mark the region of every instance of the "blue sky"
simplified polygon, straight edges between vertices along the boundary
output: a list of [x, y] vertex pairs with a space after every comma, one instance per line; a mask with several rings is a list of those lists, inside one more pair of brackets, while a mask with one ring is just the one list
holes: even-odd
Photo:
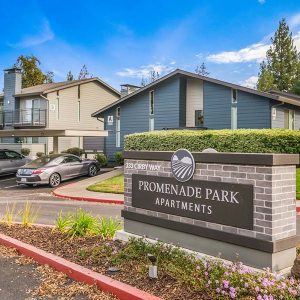
[[[42, 71], [54, 71], [56, 81], [66, 80], [66, 74], [70, 70], [77, 76], [82, 65], [86, 64], [90, 73], [101, 78], [119, 90], [119, 84], [126, 83], [140, 84], [143, 74], [146, 78], [150, 70], [154, 69], [162, 75], [176, 68], [194, 71], [197, 65], [205, 62], [211, 77], [250, 86], [255, 83], [259, 64], [263, 59], [270, 42], [270, 38], [276, 29], [281, 18], [286, 18], [294, 35], [296, 45], [300, 52], [300, 0], [226, 0], [146, 1], [74, 1], [55, 0], [49, 1], [16, 1], [0, 1], [1, 18], [0, 63], [1, 70], [10, 67], [20, 54], [28, 55], [33, 54], [40, 59]], [[3, 75], [0, 71], [0, 88], [3, 88]]]

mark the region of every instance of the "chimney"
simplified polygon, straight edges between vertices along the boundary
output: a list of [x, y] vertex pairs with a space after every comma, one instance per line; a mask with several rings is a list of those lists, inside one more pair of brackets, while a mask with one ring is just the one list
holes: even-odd
[[129, 84], [125, 84], [121, 85], [121, 97], [124, 97], [130, 94], [131, 93], [135, 92], [136, 90], [140, 89], [140, 86], [137, 86]]
[[22, 72], [21, 74], [22, 69], [15, 67], [12, 68], [4, 70], [4, 98], [3, 109], [6, 110], [15, 110], [15, 99], [14, 95], [17, 94], [21, 93], [22, 81]]

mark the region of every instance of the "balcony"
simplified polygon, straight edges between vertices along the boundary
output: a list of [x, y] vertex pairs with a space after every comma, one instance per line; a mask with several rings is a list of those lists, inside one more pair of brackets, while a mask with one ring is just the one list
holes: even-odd
[[19, 109], [11, 111], [0, 111], [0, 129], [2, 129], [7, 126], [9, 127], [20, 128], [33, 128], [46, 127], [47, 121], [47, 109], [38, 109], [31, 108], [27, 109]]

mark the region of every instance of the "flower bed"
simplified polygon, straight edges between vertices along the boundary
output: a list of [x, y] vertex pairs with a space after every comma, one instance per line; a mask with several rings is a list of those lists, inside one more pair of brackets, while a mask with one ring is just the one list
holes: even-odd
[[[292, 278], [277, 280], [272, 273], [253, 273], [246, 267], [239, 263], [225, 265], [218, 260], [210, 261], [201, 261], [176, 248], [167, 247], [159, 243], [154, 245], [138, 240], [133, 240], [127, 243], [103, 239], [98, 236], [91, 236], [83, 237], [73, 236], [73, 238], [57, 230], [43, 227], [25, 227], [21, 225], [8, 226], [1, 223], [0, 229], [2, 233], [62, 257], [66, 259], [151, 293], [164, 299], [261, 299], [265, 300], [280, 299], [299, 299], [300, 293], [300, 282]], [[148, 279], [148, 252], [157, 257], [158, 271], [159, 276], [157, 280]], [[107, 269], [112, 266], [117, 266], [121, 271], [111, 274]]]

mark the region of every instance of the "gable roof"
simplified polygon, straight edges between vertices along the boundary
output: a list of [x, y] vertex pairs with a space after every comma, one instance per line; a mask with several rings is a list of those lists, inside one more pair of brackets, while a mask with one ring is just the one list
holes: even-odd
[[95, 81], [99, 83], [119, 96], [120, 96], [120, 93], [115, 89], [100, 79], [96, 77], [92, 78], [84, 79], [80, 80], [66, 81], [54, 83], [48, 83], [25, 88], [21, 89], [21, 93], [14, 95], [17, 97], [45, 94], [59, 90], [79, 85], [81, 84]]
[[200, 75], [190, 72], [179, 69], [176, 69], [170, 73], [147, 85], [133, 92], [106, 106], [92, 114], [92, 117], [96, 117], [98, 115], [114, 106], [119, 104], [137, 95], [142, 92], [152, 88], [158, 84], [172, 77], [179, 75], [188, 76], [186, 77], [194, 78], [218, 84], [225, 86], [242, 91], [254, 94], [271, 99], [298, 106], [300, 106], [300, 101], [296, 100], [292, 97], [285, 95], [286, 96], [272, 94], [267, 92], [261, 92], [254, 89], [249, 88], [239, 85], [212, 78], [205, 76]]

